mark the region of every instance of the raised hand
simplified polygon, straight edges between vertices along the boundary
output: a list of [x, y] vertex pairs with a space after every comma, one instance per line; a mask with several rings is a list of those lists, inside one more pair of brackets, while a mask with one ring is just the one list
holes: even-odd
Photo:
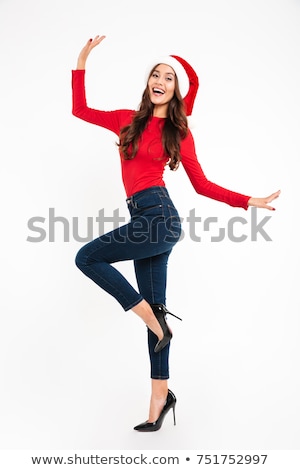
[[80, 52], [77, 62], [77, 69], [85, 69], [85, 67], [86, 61], [89, 55], [93, 48], [100, 44], [106, 36], [101, 36], [97, 35], [94, 39], [89, 39], [85, 45]]
[[281, 191], [280, 190], [276, 192], [271, 194], [270, 196], [263, 198], [253, 198], [251, 197], [248, 202], [248, 206], [254, 206], [260, 208], [264, 208], [270, 210], [275, 210], [275, 208], [269, 205], [273, 200], [279, 197]]

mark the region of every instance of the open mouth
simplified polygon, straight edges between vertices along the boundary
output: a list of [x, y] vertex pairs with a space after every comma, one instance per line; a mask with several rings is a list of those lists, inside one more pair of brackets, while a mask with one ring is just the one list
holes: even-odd
[[162, 90], [158, 88], [153, 88], [153, 91], [154, 95], [158, 96], [162, 96], [165, 92]]

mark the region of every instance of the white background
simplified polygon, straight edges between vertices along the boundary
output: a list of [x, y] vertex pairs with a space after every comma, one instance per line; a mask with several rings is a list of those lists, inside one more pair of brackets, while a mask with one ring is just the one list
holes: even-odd
[[[298, 185], [300, 81], [299, 53], [300, 39], [300, 0], [192, 0], [164, 2], [49, 0], [0, 0], [1, 111], [1, 355], [0, 444], [2, 449], [284, 449], [299, 449], [300, 436], [299, 415], [299, 234]], [[184, 220], [185, 238], [176, 246], [170, 259], [167, 297], [169, 309], [184, 319], [182, 323], [169, 318], [174, 334], [171, 348], [169, 385], [178, 398], [176, 428], [169, 415], [159, 433], [139, 434], [132, 427], [147, 418], [150, 388], [145, 326], [130, 312], [124, 313], [118, 303], [89, 280], [75, 267], [74, 258], [82, 244], [72, 237], [72, 217], [79, 218], [81, 236], [85, 236], [87, 216], [95, 219], [102, 208], [109, 217], [116, 208], [128, 219], [114, 134], [76, 119], [71, 113], [71, 69], [75, 67], [78, 53], [87, 40], [99, 33], [108, 36], [89, 58], [86, 83], [88, 104], [97, 109], [137, 108], [144, 88], [144, 71], [150, 59], [167, 53], [180, 55], [194, 65], [201, 83], [194, 109], [194, 135], [198, 156], [208, 178], [230, 189], [260, 198], [281, 189], [275, 212], [258, 211], [258, 220], [271, 216], [264, 228], [273, 240], [269, 243], [259, 235], [256, 242], [251, 240], [251, 213], [197, 195], [182, 168], [174, 173], [166, 169], [166, 185]], [[217, 223], [209, 234], [199, 222], [195, 230], [203, 239], [197, 243], [188, 236], [187, 216], [194, 207], [198, 217], [218, 217], [219, 227], [225, 227], [232, 216], [244, 217], [248, 224], [235, 226], [236, 236], [247, 234], [245, 242], [235, 243], [226, 237], [220, 244], [210, 241], [218, 232]], [[49, 241], [49, 208], [55, 208], [55, 215], [67, 218], [70, 225], [69, 242], [63, 242], [63, 223], [56, 222], [54, 243]], [[39, 236], [26, 226], [30, 217], [45, 217], [43, 227], [48, 237], [42, 242], [28, 242], [27, 236]], [[135, 285], [131, 262], [118, 266]]]

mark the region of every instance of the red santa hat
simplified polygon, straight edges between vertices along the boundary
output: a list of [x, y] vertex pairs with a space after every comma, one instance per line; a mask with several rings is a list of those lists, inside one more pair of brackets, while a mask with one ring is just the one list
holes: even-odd
[[151, 70], [157, 65], [162, 63], [168, 65], [172, 67], [177, 76], [180, 92], [183, 98], [185, 104], [186, 112], [186, 116], [191, 116], [195, 99], [196, 97], [199, 86], [199, 80], [197, 75], [195, 71], [192, 67], [187, 61], [180, 57], [175, 55], [171, 55], [167, 56], [159, 57], [148, 66], [146, 73], [146, 83], [147, 83]]

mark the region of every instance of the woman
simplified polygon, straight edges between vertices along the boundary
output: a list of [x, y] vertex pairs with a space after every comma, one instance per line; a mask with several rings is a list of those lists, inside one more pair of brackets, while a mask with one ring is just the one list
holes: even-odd
[[[254, 206], [274, 210], [269, 204], [279, 196], [280, 190], [265, 198], [255, 198], [230, 191], [207, 180], [197, 159], [192, 135], [188, 127], [187, 116], [191, 113], [198, 86], [198, 78], [191, 66], [178, 56], [169, 56], [154, 63], [147, 77], [147, 85], [138, 111], [129, 110], [101, 111], [87, 107], [84, 82], [86, 61], [92, 49], [101, 43], [106, 36], [97, 36], [88, 41], [79, 54], [76, 70], [72, 70], [73, 104], [73, 114], [77, 117], [115, 132], [119, 138], [118, 146], [121, 160], [122, 176], [131, 218], [128, 224], [98, 238], [82, 247], [77, 254], [76, 263], [83, 273], [116, 299], [126, 312], [130, 309], [146, 323], [148, 334], [148, 346], [151, 368], [151, 385], [152, 389], [148, 420], [138, 425], [133, 429], [144, 432], [155, 431], [160, 428], [167, 412], [172, 408], [175, 422], [175, 412], [176, 396], [168, 389], [169, 369], [169, 351], [172, 334], [166, 322], [166, 316], [169, 312], [165, 305], [167, 263], [169, 255], [180, 236], [180, 219], [163, 181], [163, 171], [168, 163], [171, 170], [176, 170], [181, 162], [197, 193], [246, 210], [250, 206]], [[124, 277], [111, 264], [122, 260], [133, 260], [139, 292], [134, 289]]]

